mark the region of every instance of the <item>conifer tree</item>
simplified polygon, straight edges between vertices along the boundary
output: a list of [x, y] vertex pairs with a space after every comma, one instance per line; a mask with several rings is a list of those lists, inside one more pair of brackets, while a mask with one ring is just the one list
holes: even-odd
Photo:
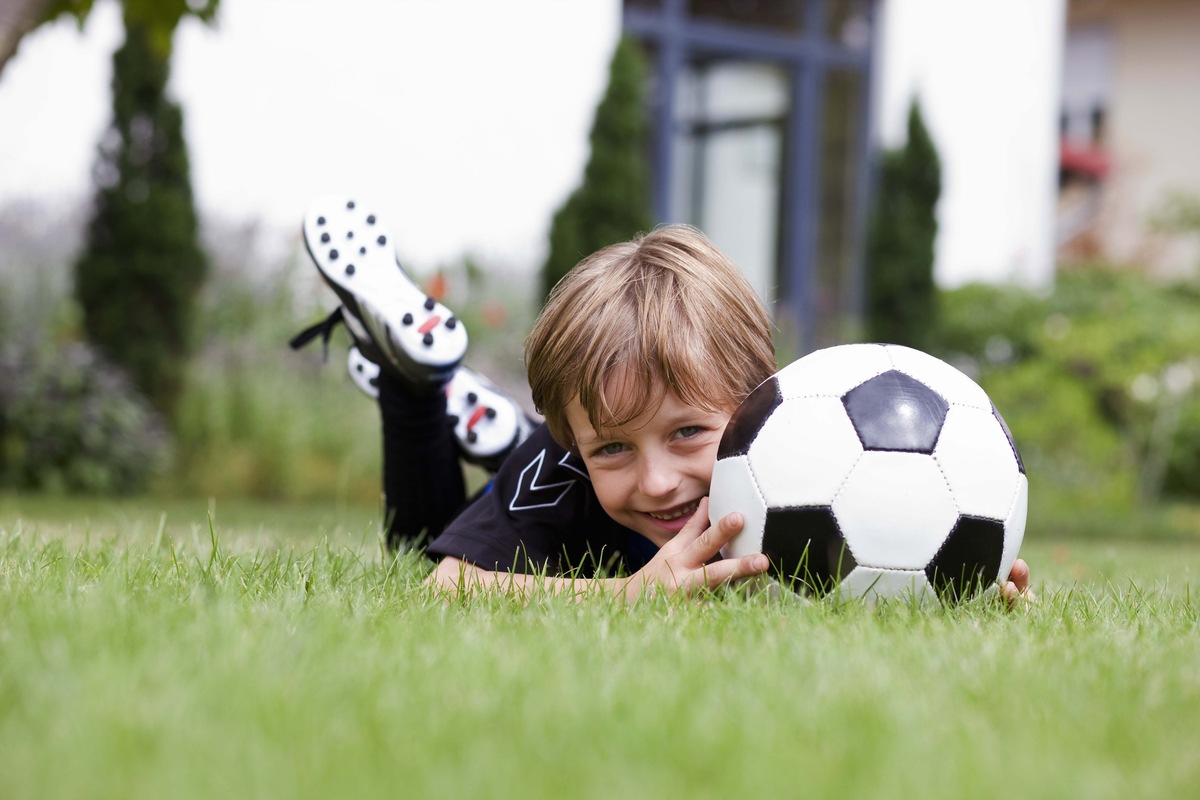
[[193, 198], [181, 108], [166, 95], [169, 72], [169, 50], [157, 44], [148, 27], [125, 14], [126, 42], [114, 53], [112, 87], [113, 119], [101, 142], [95, 166], [96, 192], [84, 250], [75, 266], [75, 295], [83, 313], [83, 324], [88, 339], [127, 372], [156, 408], [171, 419], [181, 388], [196, 297], [209, 267], [198, 241], [198, 223]]
[[937, 227], [936, 208], [941, 188], [940, 158], [922, 118], [918, 103], [914, 100], [909, 109], [906, 145], [883, 153], [874, 211], [870, 225], [867, 244], [868, 283], [867, 298], [867, 330], [871, 341], [901, 344], [921, 349], [928, 347], [936, 325], [936, 292], [933, 271]]
[[580, 259], [604, 246], [627, 239], [653, 226], [647, 147], [649, 125], [645, 108], [647, 68], [638, 44], [628, 37], [622, 37], [610, 62], [609, 81], [605, 94], [597, 109], [590, 135], [591, 152], [582, 183], [555, 213], [551, 227], [549, 254], [542, 271], [544, 296]]

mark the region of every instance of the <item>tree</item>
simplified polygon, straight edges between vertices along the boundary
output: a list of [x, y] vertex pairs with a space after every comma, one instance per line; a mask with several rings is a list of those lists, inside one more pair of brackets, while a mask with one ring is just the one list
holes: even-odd
[[923, 349], [930, 343], [936, 321], [936, 293], [933, 273], [934, 249], [937, 233], [936, 207], [941, 190], [941, 167], [936, 148], [924, 124], [918, 103], [914, 100], [909, 109], [907, 142], [903, 147], [885, 152], [882, 157], [875, 207], [869, 229], [867, 245], [868, 278], [867, 297], [867, 330], [871, 341], [901, 344]]
[[[102, 142], [96, 167], [97, 189], [95, 213], [88, 230], [88, 247], [76, 266], [76, 294], [84, 313], [84, 325], [90, 339], [127, 370], [156, 406], [170, 414], [179, 390], [193, 299], [206, 271], [206, 261], [196, 242], [196, 221], [180, 108], [164, 97], [174, 32], [185, 15], [209, 22], [215, 19], [220, 0], [121, 0], [127, 40], [114, 57], [114, 119]], [[0, 71], [11, 58], [25, 35], [65, 14], [74, 17], [82, 28], [94, 6], [94, 0], [7, 0], [0, 9]]]
[[6, 0], [0, 7], [0, 72], [16, 51], [22, 38], [37, 27], [44, 21], [46, 13], [52, 4], [52, 0]]
[[645, 104], [647, 69], [639, 46], [630, 38], [622, 37], [611, 60], [607, 90], [597, 109], [590, 135], [591, 152], [582, 183], [554, 214], [550, 234], [550, 250], [542, 271], [544, 296], [583, 257], [607, 245], [627, 239], [653, 226], [647, 153], [649, 127]]
[[[23, 37], [43, 24], [53, 21], [65, 14], [75, 17], [81, 28], [93, 8], [94, 0], [5, 0], [0, 5], [0, 71], [16, 52]], [[123, 5], [126, 18], [135, 20], [149, 29], [156, 48], [169, 56], [174, 31], [183, 16], [191, 16], [206, 21], [214, 20], [220, 0], [124, 0]]]
[[183, 135], [182, 111], [166, 94], [169, 71], [169, 48], [164, 49], [153, 27], [125, 13], [126, 40], [113, 56], [113, 120], [100, 145], [95, 169], [96, 193], [84, 251], [75, 265], [75, 296], [82, 310], [86, 336], [129, 375], [154, 406], [170, 419], [181, 389], [195, 298], [207, 272], [207, 260], [198, 243], [198, 223], [191, 190], [189, 159]]

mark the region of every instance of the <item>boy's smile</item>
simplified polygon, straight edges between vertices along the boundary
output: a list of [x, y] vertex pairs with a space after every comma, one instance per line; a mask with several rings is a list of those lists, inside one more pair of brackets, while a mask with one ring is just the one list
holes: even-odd
[[682, 529], [694, 514], [700, 499], [707, 495], [719, 442], [732, 412], [703, 410], [686, 404], [672, 390], [661, 393], [661, 403], [623, 426], [595, 431], [577, 398], [567, 406], [566, 417], [602, 508], [616, 522], [644, 536], [661, 547]]

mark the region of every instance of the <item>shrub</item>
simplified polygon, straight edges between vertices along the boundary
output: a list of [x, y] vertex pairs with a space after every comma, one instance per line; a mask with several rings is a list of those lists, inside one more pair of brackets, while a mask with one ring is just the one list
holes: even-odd
[[170, 442], [161, 419], [120, 370], [106, 362], [85, 344], [73, 344], [53, 351], [43, 348], [11, 349], [0, 356], [0, 482], [12, 488], [107, 493], [132, 493], [145, 488], [166, 464]]
[[1200, 499], [1200, 459], [1196, 455], [1200, 434], [1200, 402], [1195, 389], [1200, 380], [1200, 364], [1193, 353], [1200, 338], [1200, 293], [1195, 285], [1157, 281], [1133, 269], [1097, 264], [1060, 273], [1054, 292], [1044, 296], [1012, 287], [968, 286], [941, 294], [942, 313], [933, 352], [971, 371], [992, 396], [1012, 428], [1023, 453], [1029, 452], [1043, 484], [1081, 502], [1111, 506], [1154, 501], [1165, 495]]

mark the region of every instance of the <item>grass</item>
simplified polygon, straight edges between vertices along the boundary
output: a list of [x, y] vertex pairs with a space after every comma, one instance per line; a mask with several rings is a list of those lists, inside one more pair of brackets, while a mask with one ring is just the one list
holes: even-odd
[[418, 557], [385, 558], [377, 543], [373, 508], [283, 507], [255, 504], [100, 502], [0, 496], [0, 770], [5, 798], [174, 797], [460, 797], [982, 796], [1061, 797], [1190, 796], [1200, 784], [1200, 750], [1192, 733], [1200, 711], [1200, 658], [1195, 597], [1197, 543], [1027, 542], [1042, 602], [1027, 612], [1009, 614], [988, 603], [943, 610], [776, 602], [729, 594], [688, 602], [652, 601], [630, 608], [598, 598], [578, 604], [541, 596], [526, 606], [500, 594], [448, 600], [421, 584], [428, 565]]

